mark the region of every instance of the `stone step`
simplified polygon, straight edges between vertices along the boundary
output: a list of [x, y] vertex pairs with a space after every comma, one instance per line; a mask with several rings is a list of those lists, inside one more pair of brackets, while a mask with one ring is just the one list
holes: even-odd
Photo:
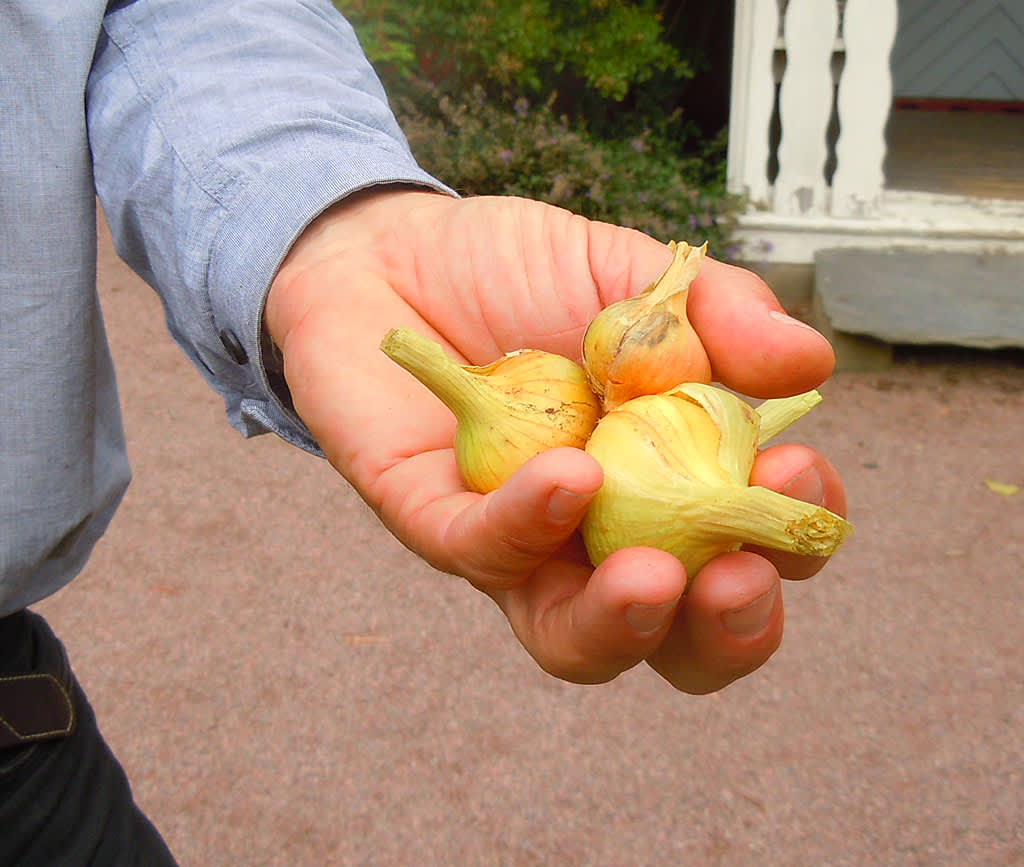
[[813, 323], [828, 336], [837, 352], [837, 368], [848, 370], [881, 368], [891, 363], [893, 345], [944, 345], [983, 349], [1024, 348], [1024, 256], [1015, 254], [952, 253], [913, 249], [871, 250], [836, 248], [816, 252], [813, 303]]

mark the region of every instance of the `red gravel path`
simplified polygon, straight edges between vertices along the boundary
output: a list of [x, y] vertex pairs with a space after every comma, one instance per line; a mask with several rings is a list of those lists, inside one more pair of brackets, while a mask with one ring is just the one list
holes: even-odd
[[458, 581], [432, 571], [403, 550], [328, 466], [268, 437], [246, 442], [226, 425], [220, 404], [166, 336], [157, 299], [113, 254], [102, 236], [100, 285], [120, 378], [135, 480], [122, 509], [83, 577], [41, 607], [64, 638], [108, 736], [133, 778], [138, 796], [184, 865], [314, 867], [325, 865], [1007, 865], [1024, 863], [1024, 493], [1002, 496], [985, 487], [986, 478], [1024, 486], [1024, 368], [1004, 363], [903, 363], [883, 374], [838, 374], [823, 390], [826, 402], [797, 426], [798, 438], [826, 450], [847, 480], [856, 535], [817, 580], [787, 587], [787, 638], [765, 669], [713, 697], [679, 695], [643, 668], [601, 688], [565, 685], [542, 674], [517, 645], [496, 608]]

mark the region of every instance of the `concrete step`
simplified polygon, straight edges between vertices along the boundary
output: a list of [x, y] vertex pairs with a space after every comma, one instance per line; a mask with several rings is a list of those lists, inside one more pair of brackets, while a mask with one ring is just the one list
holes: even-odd
[[909, 249], [881, 251], [841, 248], [820, 250], [816, 253], [812, 313], [814, 324], [828, 336], [836, 350], [838, 370], [880, 369], [891, 363], [893, 345], [946, 345], [982, 349], [1024, 348], [1024, 255], [957, 253]]

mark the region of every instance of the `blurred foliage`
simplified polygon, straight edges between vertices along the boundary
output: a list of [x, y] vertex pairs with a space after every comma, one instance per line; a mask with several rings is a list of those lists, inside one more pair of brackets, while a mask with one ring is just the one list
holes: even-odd
[[[684, 2], [582, 0], [334, 0], [355, 28], [384, 85], [420, 164], [462, 193], [523, 195], [563, 206], [589, 217], [636, 227], [662, 240], [709, 241], [715, 256], [730, 257], [729, 237], [739, 202], [725, 193], [725, 130], [703, 129], [683, 111], [688, 83], [708, 67], [706, 58], [694, 40], [694, 21]], [[699, 20], [709, 31], [711, 18], [705, 13]]]
[[390, 89], [403, 90], [406, 83], [421, 76], [446, 93], [457, 93], [479, 84], [490, 92], [513, 91], [534, 95], [553, 89], [555, 84], [575, 78], [603, 98], [621, 101], [633, 85], [649, 80], [655, 72], [685, 77], [691, 71], [676, 49], [662, 38], [661, 19], [654, 0], [626, 3], [609, 0], [435, 0], [336, 0], [336, 4], [354, 25], [366, 51]]
[[482, 88], [476, 87], [466, 99], [438, 95], [436, 113], [422, 113], [409, 103], [400, 114], [411, 147], [424, 167], [442, 179], [452, 179], [459, 192], [469, 195], [518, 195], [549, 202], [589, 217], [636, 228], [662, 240], [677, 239], [700, 243], [707, 239], [718, 257], [731, 257], [730, 239], [736, 202], [724, 193], [724, 180], [716, 162], [697, 156], [681, 157], [660, 142], [650, 129], [625, 139], [600, 139], [553, 109], [553, 99], [534, 105], [522, 96], [510, 110], [490, 100]]

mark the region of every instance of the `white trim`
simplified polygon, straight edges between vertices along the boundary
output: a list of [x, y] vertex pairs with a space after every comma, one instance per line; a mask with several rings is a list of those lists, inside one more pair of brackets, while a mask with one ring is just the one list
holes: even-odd
[[845, 65], [838, 86], [837, 109], [840, 131], [836, 149], [837, 166], [832, 183], [831, 214], [840, 217], [869, 217], [874, 215], [880, 206], [885, 180], [883, 166], [887, 148], [885, 130], [890, 108], [892, 88], [888, 60], [897, 29], [898, 7], [889, 0], [848, 0], [845, 9], [843, 31], [845, 50]]
[[1024, 201], [965, 197], [886, 190], [883, 196], [879, 212], [870, 219], [828, 217], [790, 217], [760, 210], [750, 210], [741, 216], [734, 237], [743, 244], [740, 256], [748, 261], [805, 264], [814, 262], [815, 250], [832, 247], [859, 247], [870, 249], [908, 247], [966, 252], [999, 252], [1024, 254]]
[[773, 210], [780, 214], [795, 215], [810, 219], [829, 212], [829, 198], [824, 169], [828, 157], [827, 133], [833, 101], [832, 48], [838, 24], [837, 3], [818, 0], [789, 0], [784, 17], [784, 32], [786, 48], [786, 68], [780, 84], [779, 105], [781, 136], [778, 149], [779, 168], [772, 197]]
[[780, 26], [777, 0], [736, 0], [734, 35], [735, 43], [732, 65], [731, 102], [727, 159], [728, 189], [754, 202], [767, 203], [768, 197], [769, 125], [773, 109], [775, 87], [772, 72], [772, 56]]

